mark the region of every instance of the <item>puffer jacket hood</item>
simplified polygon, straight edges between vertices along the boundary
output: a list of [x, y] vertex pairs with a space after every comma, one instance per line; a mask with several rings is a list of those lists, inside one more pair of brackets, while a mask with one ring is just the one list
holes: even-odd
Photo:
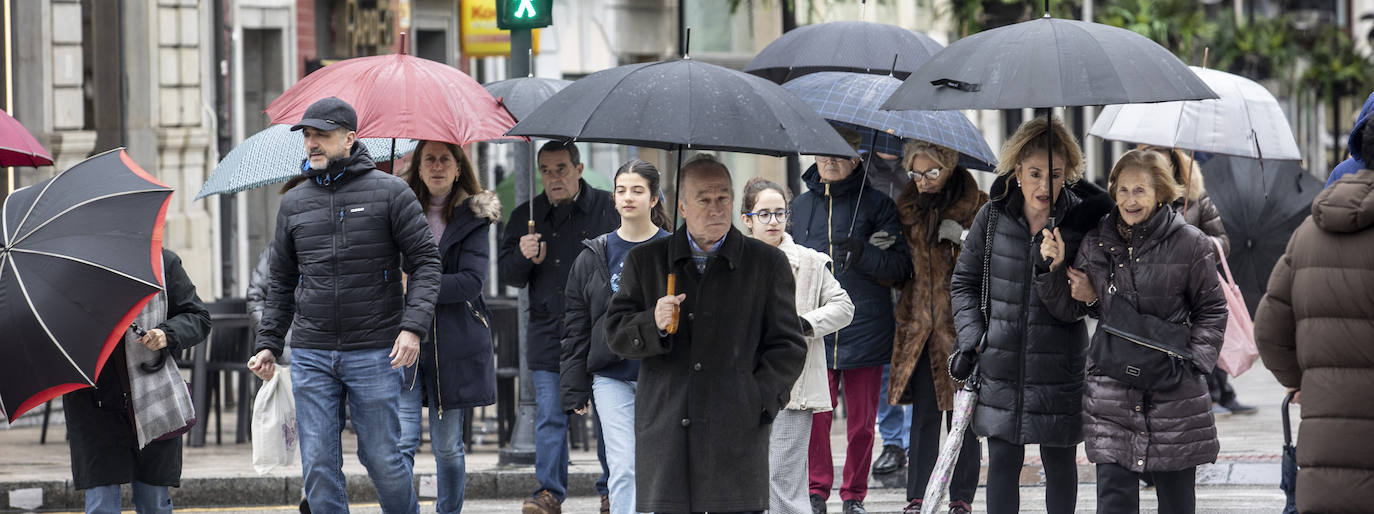
[[1374, 223], [1374, 197], [1371, 193], [1374, 189], [1374, 173], [1366, 170], [1330, 186], [1319, 193], [1312, 206], [1312, 219], [1318, 227], [1325, 231], [1335, 233], [1350, 233], [1364, 230]]

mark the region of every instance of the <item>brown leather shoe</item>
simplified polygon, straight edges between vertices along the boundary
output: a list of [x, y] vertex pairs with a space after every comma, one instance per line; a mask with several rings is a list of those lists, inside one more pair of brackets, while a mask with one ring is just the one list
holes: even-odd
[[547, 490], [541, 490], [532, 498], [525, 501], [522, 507], [522, 514], [561, 514], [561, 503], [552, 493]]
[[610, 504], [608, 495], [600, 495], [600, 512], [604, 514], [610, 514]]

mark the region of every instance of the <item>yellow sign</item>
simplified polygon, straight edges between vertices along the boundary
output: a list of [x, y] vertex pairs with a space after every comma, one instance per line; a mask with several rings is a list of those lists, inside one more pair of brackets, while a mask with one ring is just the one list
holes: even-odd
[[[461, 0], [461, 52], [466, 57], [508, 56], [510, 52], [510, 38], [509, 31], [499, 29], [497, 25], [496, 3], [491, 0]], [[532, 33], [532, 47], [535, 53], [539, 52], [540, 29], [534, 29]]]

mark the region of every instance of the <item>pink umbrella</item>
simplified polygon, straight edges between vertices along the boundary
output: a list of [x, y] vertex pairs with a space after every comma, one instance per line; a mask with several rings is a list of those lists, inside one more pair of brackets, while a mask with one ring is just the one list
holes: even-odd
[[35, 167], [51, 165], [53, 161], [50, 155], [23, 126], [20, 122], [5, 112], [0, 111], [0, 166], [16, 166]]
[[461, 71], [445, 64], [405, 54], [405, 35], [401, 34], [401, 53], [350, 59], [334, 63], [311, 74], [290, 88], [268, 106], [266, 112], [273, 124], [293, 124], [299, 121], [308, 107], [318, 100], [334, 95], [352, 105], [358, 116], [358, 138], [403, 138], [441, 141], [463, 145], [476, 141], [507, 139], [504, 135], [516, 123], [510, 113], [476, 81]]

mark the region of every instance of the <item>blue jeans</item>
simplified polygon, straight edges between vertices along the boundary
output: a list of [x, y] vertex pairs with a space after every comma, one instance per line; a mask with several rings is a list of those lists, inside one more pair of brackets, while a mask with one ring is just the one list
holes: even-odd
[[536, 448], [535, 465], [536, 478], [540, 485], [540, 490], [547, 490], [561, 502], [565, 499], [568, 479], [569, 450], [567, 434], [567, 416], [562, 407], [559, 372], [531, 370], [531, 374], [537, 406], [535, 425]]
[[600, 408], [596, 406], [594, 396], [592, 401], [593, 421], [597, 443], [597, 456], [601, 471], [595, 483], [595, 488], [600, 495], [605, 496], [609, 496], [608, 482], [610, 473], [606, 455], [605, 440], [599, 409]]
[[[464, 421], [462, 409], [443, 410], [435, 407], [438, 403], [432, 391], [428, 393], [431, 447], [436, 463], [437, 492], [436, 511], [441, 514], [457, 513], [462, 511], [465, 489], [465, 450], [462, 431]], [[414, 386], [402, 391], [399, 406], [401, 429], [399, 447], [407, 468], [413, 472], [414, 458], [421, 439], [421, 419], [422, 399], [425, 395], [422, 378]]]
[[[137, 514], [169, 514], [173, 512], [173, 506], [168, 486], [156, 486], [136, 481], [131, 482], [133, 503]], [[121, 510], [121, 486], [117, 484], [93, 487], [85, 489], [85, 509], [88, 514], [119, 514]]]
[[637, 383], [594, 375], [592, 387], [598, 414], [602, 422], [607, 461], [610, 469], [609, 486], [611, 514], [630, 514], [635, 512], [636, 496], [635, 472], [636, 468], [635, 453], [635, 395]]
[[418, 513], [418, 506], [412, 475], [398, 447], [400, 428], [398, 401], [403, 383], [401, 371], [390, 368], [389, 349], [341, 351], [296, 348], [293, 353], [292, 380], [296, 405], [305, 491], [313, 512], [348, 513], [341, 445], [342, 425], [339, 414], [345, 397], [358, 441], [358, 455], [375, 487], [382, 510], [389, 513]]
[[887, 395], [889, 389], [890, 365], [883, 365], [882, 380], [882, 387], [879, 393], [878, 418], [878, 432], [883, 441], [884, 446], [898, 446], [904, 450], [909, 447], [909, 430], [911, 423], [911, 409], [906, 405], [893, 406], [888, 404]]

